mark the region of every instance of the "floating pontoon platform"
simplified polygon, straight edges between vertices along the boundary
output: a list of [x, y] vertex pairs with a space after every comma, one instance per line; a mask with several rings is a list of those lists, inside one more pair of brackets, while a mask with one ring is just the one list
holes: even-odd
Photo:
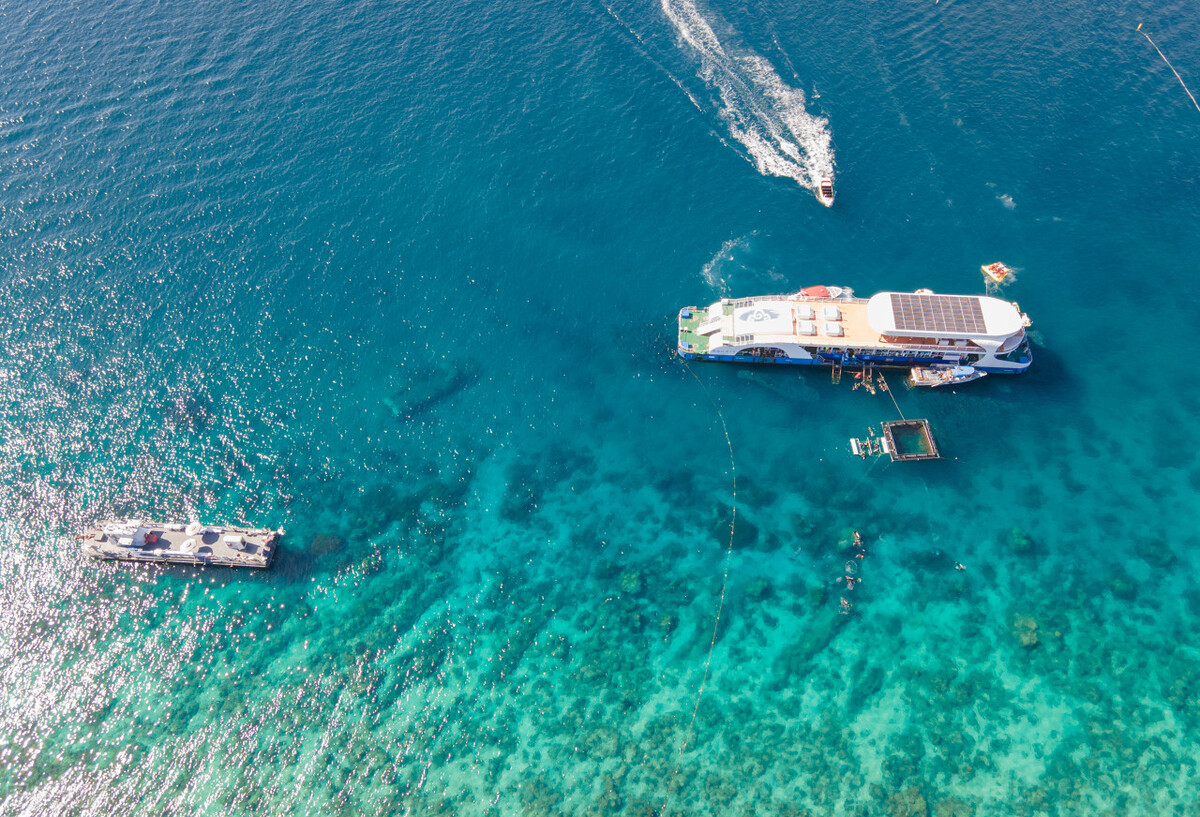
[[851, 454], [865, 460], [869, 456], [889, 455], [893, 462], [938, 459], [942, 458], [933, 439], [928, 419], [885, 422], [881, 424], [882, 433], [876, 437], [874, 429], [869, 429], [867, 438], [850, 438]]
[[283, 530], [211, 526], [195, 522], [186, 525], [181, 523], [161, 523], [131, 519], [127, 520], [104, 520], [85, 530], [81, 538], [81, 551], [91, 558], [144, 562], [265, 568], [272, 563]]
[[934, 441], [928, 419], [890, 421], [882, 424], [883, 434], [883, 449], [891, 458], [892, 462], [899, 461], [934, 460], [941, 456]]

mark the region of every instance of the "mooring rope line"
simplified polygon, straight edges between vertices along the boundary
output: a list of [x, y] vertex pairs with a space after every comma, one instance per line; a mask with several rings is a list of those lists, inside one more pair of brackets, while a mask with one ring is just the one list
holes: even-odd
[[737, 488], [736, 465], [732, 443], [727, 424], [719, 403], [703, 382], [685, 362], [685, 368], [697, 382], [717, 411], [729, 453], [731, 473], [731, 515], [728, 544], [724, 555], [722, 579], [710, 642], [704, 664], [704, 669], [689, 722], [678, 751], [677, 762], [669, 783], [662, 805], [659, 810], [660, 817], [665, 813], [682, 767], [683, 757], [692, 736], [701, 700], [706, 689], [723, 609], [725, 599], [736, 524], [737, 506]]
[[879, 372], [878, 375], [883, 384], [885, 390], [891, 399], [896, 409], [902, 420], [906, 419], [898, 404], [890, 386], [887, 382], [882, 372]]
[[1174, 74], [1198, 111], [1200, 111], [1200, 105], [1178, 72], [1146, 32], [1142, 31], [1142, 24], [1139, 23], [1136, 31], [1141, 32]]

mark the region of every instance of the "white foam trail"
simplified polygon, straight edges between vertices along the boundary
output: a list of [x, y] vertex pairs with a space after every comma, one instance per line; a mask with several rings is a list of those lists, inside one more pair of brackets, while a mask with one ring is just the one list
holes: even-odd
[[693, 0], [661, 0], [663, 10], [681, 38], [700, 58], [699, 76], [717, 92], [720, 100], [718, 114], [727, 123], [731, 137], [744, 147], [748, 157], [761, 174], [791, 178], [803, 187], [815, 191], [820, 180], [833, 177], [834, 161], [827, 119], [806, 112], [804, 92], [786, 84], [767, 60], [752, 52], [734, 54], [723, 45]]
[[726, 265], [734, 261], [736, 252], [749, 250], [749, 241], [753, 233], [749, 235], [730, 239], [724, 242], [714, 257], [703, 266], [701, 274], [706, 283], [714, 290], [723, 297], [727, 295], [727, 288], [729, 281], [729, 276], [724, 274]]
[[607, 3], [603, 3], [606, 12], [617, 22], [621, 29], [633, 37], [637, 44], [636, 48], [641, 54], [652, 62], [669, 77], [674, 84], [683, 92], [697, 109], [703, 113], [704, 109], [693, 93], [668, 69], [658, 60], [651, 56], [646, 44], [641, 35], [624, 21], [618, 12]]
[[985, 276], [985, 293], [993, 295], [998, 295], [1002, 293], [1003, 288], [1012, 283], [1016, 282], [1019, 269], [1010, 267], [1010, 273], [1005, 276], [1001, 282], [997, 282]]

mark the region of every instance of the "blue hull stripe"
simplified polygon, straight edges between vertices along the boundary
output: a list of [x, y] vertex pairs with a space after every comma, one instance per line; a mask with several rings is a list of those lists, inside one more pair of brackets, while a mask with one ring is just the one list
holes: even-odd
[[[679, 355], [688, 360], [693, 360], [770, 365], [830, 366], [839, 361], [844, 368], [862, 368], [865, 364], [904, 367], [926, 366], [935, 364], [952, 365], [949, 361], [943, 361], [905, 357], [890, 357], [859, 355], [849, 359], [819, 356], [811, 359], [798, 359], [786, 357], [770, 358], [762, 358], [747, 356], [708, 354], [698, 354], [687, 350], [677, 349]], [[981, 372], [1003, 374], [1020, 374], [1027, 370], [1031, 361], [1025, 361], [1021, 368], [1004, 368], [981, 366], [973, 363], [974, 368]]]

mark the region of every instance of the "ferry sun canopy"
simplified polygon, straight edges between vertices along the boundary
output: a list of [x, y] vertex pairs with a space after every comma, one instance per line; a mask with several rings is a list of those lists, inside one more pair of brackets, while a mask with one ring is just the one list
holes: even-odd
[[964, 296], [928, 295], [893, 293], [890, 297], [896, 329], [905, 332], [927, 332], [935, 335], [944, 332], [978, 334], [987, 334], [979, 299]]
[[976, 296], [946, 295], [884, 292], [874, 296], [868, 301], [867, 312], [868, 321], [874, 330], [886, 335], [917, 336], [949, 338], [1005, 338], [1020, 331], [1022, 327], [1021, 315], [1012, 304], [996, 298]]

